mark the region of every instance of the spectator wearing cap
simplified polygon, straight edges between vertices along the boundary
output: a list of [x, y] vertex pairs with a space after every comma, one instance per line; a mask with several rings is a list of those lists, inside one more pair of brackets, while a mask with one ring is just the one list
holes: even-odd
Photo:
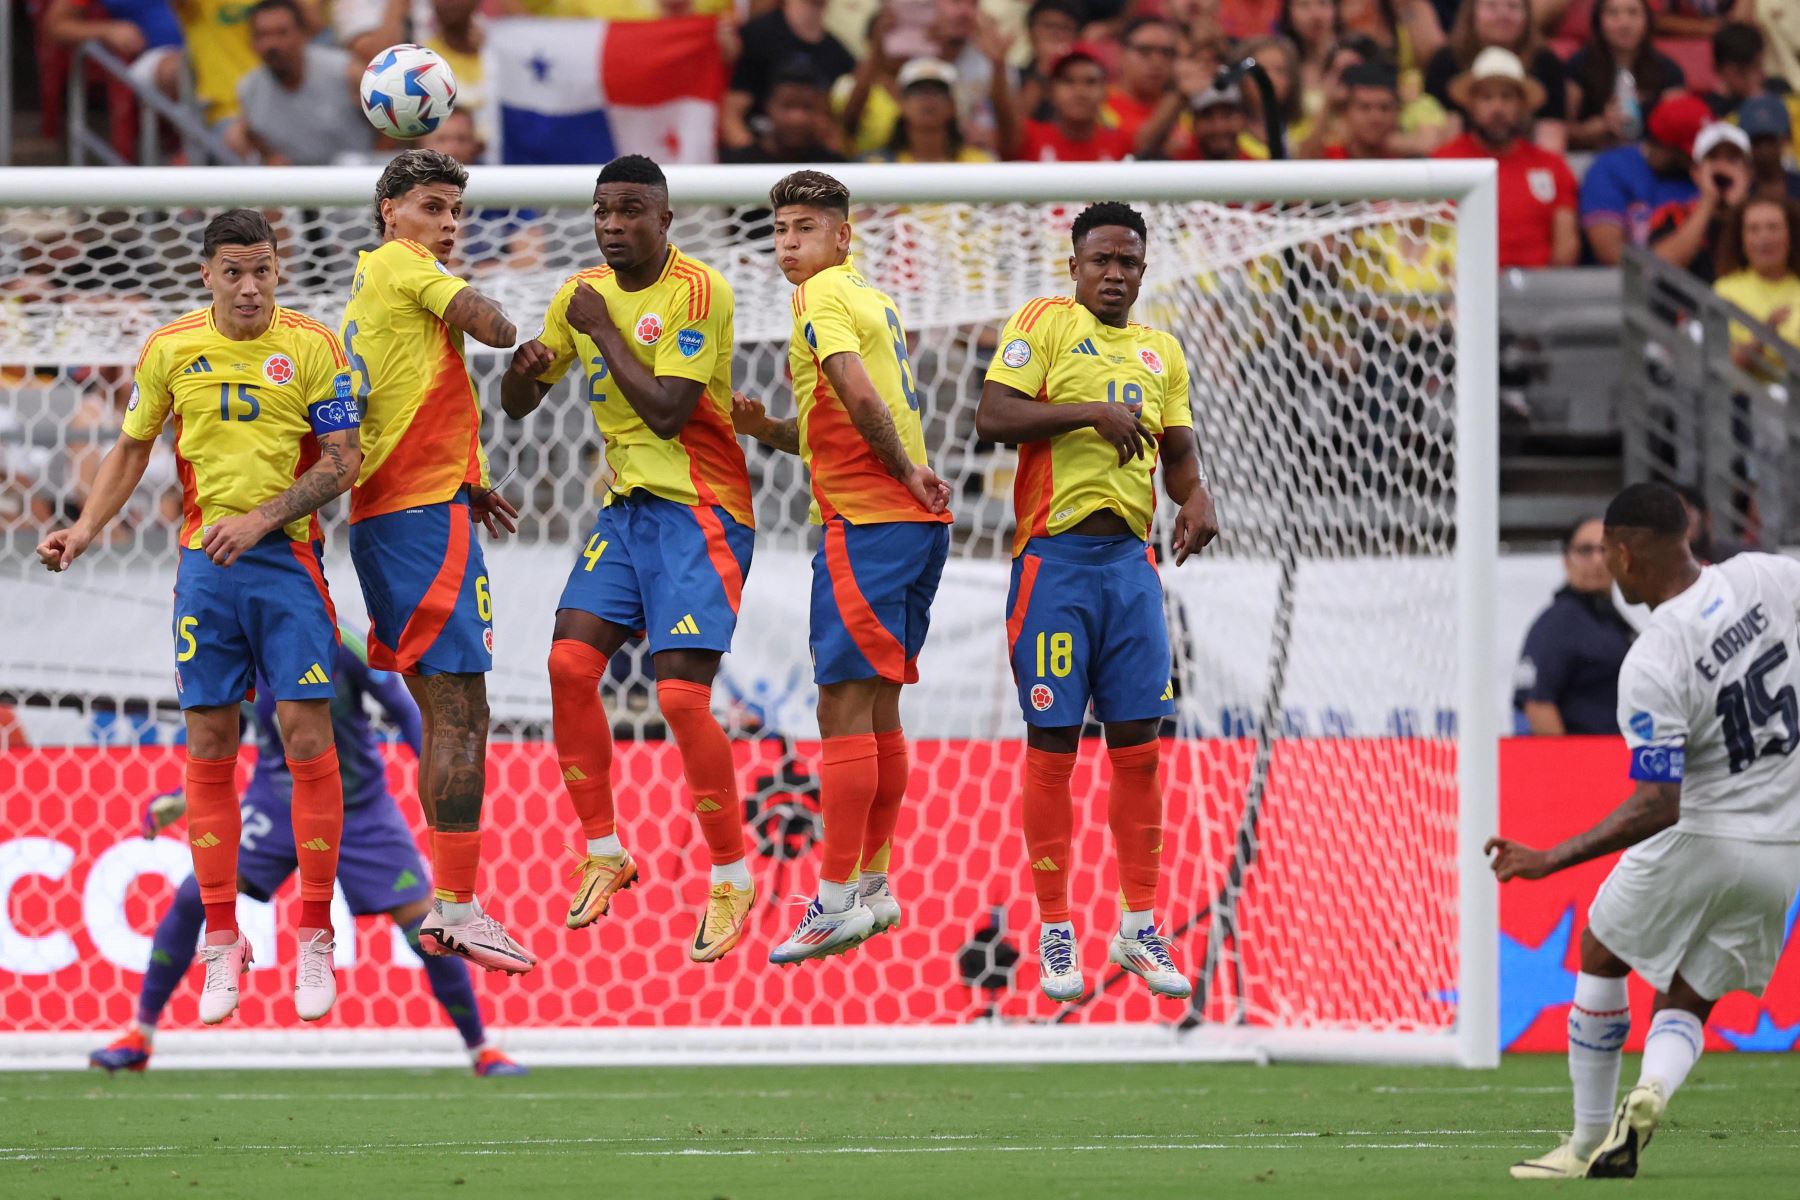
[[1542, 97], [1530, 112], [1530, 136], [1537, 144], [1560, 153], [1566, 145], [1565, 121], [1567, 93], [1561, 61], [1542, 42], [1533, 23], [1528, 0], [1464, 0], [1451, 26], [1447, 41], [1426, 64], [1425, 91], [1439, 100], [1463, 129], [1467, 127], [1470, 115], [1458, 109], [1450, 86], [1453, 80], [1466, 74], [1484, 49], [1504, 48], [1516, 56], [1539, 87], [1533, 94]]
[[1514, 707], [1525, 731], [1536, 736], [1613, 735], [1617, 733], [1617, 682], [1620, 667], [1636, 634], [1613, 603], [1612, 581], [1604, 560], [1603, 521], [1596, 516], [1579, 520], [1563, 537], [1563, 563], [1567, 581], [1528, 630], [1515, 673]]
[[1344, 96], [1341, 115], [1336, 123], [1341, 137], [1325, 143], [1320, 156], [1326, 160], [1381, 159], [1401, 157], [1394, 152], [1394, 140], [1400, 129], [1400, 103], [1397, 74], [1390, 68], [1374, 63], [1362, 63], [1342, 71], [1340, 81]]
[[1800, 199], [1800, 174], [1784, 165], [1792, 134], [1792, 122], [1787, 106], [1779, 96], [1765, 94], [1747, 99], [1736, 114], [1737, 124], [1750, 140], [1752, 174], [1751, 195], [1760, 198]]
[[747, 147], [727, 148], [721, 155], [721, 162], [740, 164], [830, 163], [845, 161], [823, 138], [832, 127], [827, 92], [823, 83], [804, 62], [794, 62], [775, 74], [764, 107], [764, 119], [753, 143]]
[[1252, 151], [1262, 149], [1261, 143], [1252, 138], [1247, 131], [1248, 115], [1240, 85], [1233, 83], [1223, 86], [1213, 85], [1193, 95], [1189, 101], [1192, 123], [1192, 143], [1183, 156], [1200, 161], [1247, 161], [1266, 156], [1266, 150], [1260, 156]]
[[1575, 265], [1580, 253], [1575, 178], [1562, 156], [1526, 140], [1531, 114], [1544, 104], [1543, 85], [1526, 71], [1517, 54], [1494, 45], [1478, 54], [1470, 68], [1450, 81], [1449, 96], [1467, 115], [1468, 131], [1434, 152], [1434, 159], [1494, 159], [1498, 164], [1499, 266], [1528, 268]]
[[1083, 0], [1036, 0], [1027, 11], [1025, 27], [1030, 59], [1018, 75], [1017, 110], [1022, 119], [1050, 120], [1051, 112], [1048, 97], [1048, 80], [1051, 66], [1076, 45], [1087, 16]]
[[820, 80], [833, 81], [856, 70], [856, 61], [842, 42], [827, 30], [824, 23], [826, 0], [783, 0], [779, 7], [747, 21], [740, 30], [741, 48], [721, 111], [721, 140], [726, 148], [748, 148], [757, 142], [749, 121], [762, 115], [776, 73], [790, 66], [803, 63]]
[[1107, 124], [1117, 129], [1135, 145], [1139, 133], [1175, 85], [1175, 66], [1180, 49], [1177, 31], [1173, 24], [1161, 17], [1139, 17], [1125, 26], [1120, 42], [1117, 79], [1108, 91], [1103, 115]]
[[919, 58], [906, 63], [899, 71], [896, 82], [900, 92], [900, 112], [887, 146], [868, 157], [870, 161], [905, 163], [980, 163], [994, 161], [991, 153], [966, 142], [958, 116], [954, 95], [957, 76], [954, 66], [937, 59]]
[[1095, 48], [1079, 44], [1052, 66], [1049, 95], [1052, 112], [1051, 121], [1026, 120], [1009, 156], [1022, 161], [1057, 162], [1120, 161], [1133, 154], [1133, 139], [1120, 129], [1103, 124], [1102, 111], [1106, 98], [1107, 74]]
[[1618, 266], [1625, 246], [1646, 247], [1670, 234], [1685, 220], [1699, 195], [1691, 158], [1695, 138], [1711, 117], [1705, 101], [1692, 92], [1670, 92], [1665, 95], [1646, 118], [1644, 135], [1638, 142], [1604, 151], [1595, 157], [1581, 182], [1580, 220], [1594, 258], [1602, 265]]
[[1694, 139], [1694, 179], [1699, 193], [1687, 215], [1673, 231], [1661, 238], [1652, 238], [1652, 249], [1663, 260], [1687, 270], [1702, 281], [1711, 283], [1715, 276], [1715, 250], [1723, 234], [1727, 216], [1748, 198], [1751, 179], [1749, 139], [1739, 127], [1721, 121], [1706, 125]]
[[936, 56], [956, 69], [955, 97], [963, 132], [971, 143], [989, 151], [1013, 145], [1018, 135], [1011, 70], [1005, 60], [1012, 43], [992, 18], [981, 12], [978, 0], [937, 0], [929, 34], [936, 47]]
[[1629, 115], [1615, 93], [1620, 70], [1629, 71], [1635, 89], [1638, 114], [1649, 113], [1664, 93], [1685, 87], [1685, 75], [1678, 63], [1655, 48], [1650, 35], [1651, 10], [1649, 0], [1597, 0], [1591, 8], [1588, 42], [1571, 57], [1566, 66], [1570, 149], [1605, 150], [1636, 139], [1642, 129], [1631, 130]]

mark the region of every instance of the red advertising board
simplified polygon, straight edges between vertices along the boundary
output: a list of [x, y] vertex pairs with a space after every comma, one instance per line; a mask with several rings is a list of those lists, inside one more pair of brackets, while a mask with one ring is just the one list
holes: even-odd
[[[686, 809], [674, 747], [649, 741], [617, 748], [620, 827], [645, 876], [595, 928], [564, 929], [574, 833], [551, 750], [539, 744], [496, 745], [491, 752], [483, 898], [544, 964], [517, 980], [487, 975], [477, 987], [496, 1027], [959, 1023], [990, 1013], [1022, 1020], [1057, 1016], [1037, 990], [1028, 866], [1016, 820], [1021, 753], [1016, 743], [928, 742], [916, 746], [911, 800], [897, 840], [895, 879], [906, 908], [904, 927], [846, 958], [783, 972], [766, 964], [767, 948], [789, 931], [816, 879], [811, 800], [804, 797], [815, 748], [804, 746], [784, 779], [776, 743], [740, 743], [740, 777], [776, 807], [754, 826], [760, 852], [752, 860], [763, 899], [744, 945], [721, 963], [697, 967], [685, 955], [705, 883], [706, 857]], [[1447, 1027], [1455, 1008], [1454, 762], [1444, 742], [1348, 739], [1279, 743], [1263, 793], [1238, 918], [1238, 944], [1216, 976], [1203, 1013], [1224, 1020], [1242, 1003], [1251, 1017], [1429, 1030]], [[179, 827], [150, 843], [135, 833], [143, 798], [180, 785], [180, 750], [65, 748], [0, 753], [0, 1023], [8, 1032], [105, 1030], [128, 1022], [158, 913], [187, 868]], [[1202, 960], [1212, 930], [1206, 906], [1220, 890], [1240, 830], [1255, 748], [1244, 741], [1171, 742], [1166, 758], [1165, 918], [1190, 969]], [[1502, 890], [1502, 1043], [1513, 1050], [1559, 1050], [1585, 907], [1607, 866], [1600, 862], [1539, 883], [1513, 883]], [[1502, 755], [1502, 832], [1541, 844], [1589, 825], [1625, 794], [1623, 747], [1614, 739], [1506, 742]], [[1105, 971], [1105, 934], [1116, 919], [1116, 886], [1105, 826], [1106, 765], [1095, 743], [1076, 774], [1076, 918], [1088, 978], [1103, 985], [1094, 1000], [1065, 1019], [1098, 1022], [1181, 1019], [1186, 1004], [1153, 999]], [[367, 919], [340, 941], [340, 1001], [328, 1023], [335, 1028], [376, 1029], [443, 1024], [410, 952], [383, 920]], [[258, 960], [234, 1026], [272, 1029], [295, 1024], [289, 999], [293, 886], [268, 910], [245, 902]], [[1800, 969], [1788, 955], [1764, 1001], [1737, 995], [1721, 1005], [1709, 1030], [1710, 1048], [1791, 1049], [1800, 1033]], [[397, 754], [389, 766], [392, 786], [415, 825], [410, 764]], [[193, 1025], [197, 987], [178, 988], [165, 1025]]]

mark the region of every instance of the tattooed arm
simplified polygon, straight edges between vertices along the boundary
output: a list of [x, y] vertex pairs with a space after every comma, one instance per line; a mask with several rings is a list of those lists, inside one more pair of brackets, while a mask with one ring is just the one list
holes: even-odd
[[320, 435], [320, 458], [284, 492], [247, 514], [226, 518], [205, 528], [201, 549], [218, 565], [229, 566], [244, 552], [273, 531], [311, 513], [348, 489], [356, 480], [363, 460], [359, 430], [352, 428]]
[[913, 463], [906, 451], [887, 407], [870, 379], [859, 354], [840, 352], [827, 356], [821, 365], [823, 373], [843, 403], [853, 423], [876, 457], [894, 478], [902, 482], [927, 511], [940, 514], [948, 508], [949, 486], [926, 465]]
[[750, 437], [775, 450], [797, 455], [800, 451], [797, 417], [779, 421], [768, 417], [763, 402], [738, 390], [733, 393], [732, 419], [736, 433]]
[[498, 303], [486, 297], [471, 286], [460, 290], [446, 307], [443, 314], [444, 321], [484, 344], [496, 348], [510, 348], [516, 339], [517, 330]]

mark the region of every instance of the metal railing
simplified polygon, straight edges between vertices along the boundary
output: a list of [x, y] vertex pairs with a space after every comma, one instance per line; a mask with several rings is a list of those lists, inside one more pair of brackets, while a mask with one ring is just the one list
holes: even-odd
[[[88, 89], [93, 81], [88, 66], [133, 92], [138, 108], [139, 164], [152, 165], [159, 161], [161, 144], [160, 122], [168, 122], [180, 137], [190, 165], [238, 165], [244, 161], [199, 117], [188, 103], [173, 101], [152, 85], [143, 85], [131, 76], [128, 65], [99, 42], [90, 40], [77, 45], [72, 56], [68, 86], [68, 140], [70, 165], [84, 165], [92, 159], [109, 166], [134, 165], [103, 136], [92, 131], [88, 121]], [[184, 69], [184, 94], [189, 90]]]
[[[1629, 248], [1623, 262], [1625, 373], [1620, 390], [1626, 481], [1659, 480], [1698, 487], [1706, 499], [1717, 535], [1766, 547], [1800, 541], [1800, 492], [1793, 480], [1800, 442], [1800, 413], [1790, 401], [1800, 395], [1800, 348], [1783, 340], [1780, 332], [1716, 295], [1711, 286], [1641, 249]], [[1755, 371], [1746, 370], [1733, 359], [1731, 330], [1734, 324], [1746, 328], [1766, 348]]]

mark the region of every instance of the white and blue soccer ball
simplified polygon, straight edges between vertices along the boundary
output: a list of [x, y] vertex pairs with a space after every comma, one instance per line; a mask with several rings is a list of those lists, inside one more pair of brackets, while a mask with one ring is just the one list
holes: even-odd
[[457, 83], [447, 62], [433, 50], [414, 44], [398, 44], [378, 52], [370, 61], [361, 79], [360, 94], [364, 114], [376, 130], [403, 141], [419, 138], [433, 131], [455, 106]]

